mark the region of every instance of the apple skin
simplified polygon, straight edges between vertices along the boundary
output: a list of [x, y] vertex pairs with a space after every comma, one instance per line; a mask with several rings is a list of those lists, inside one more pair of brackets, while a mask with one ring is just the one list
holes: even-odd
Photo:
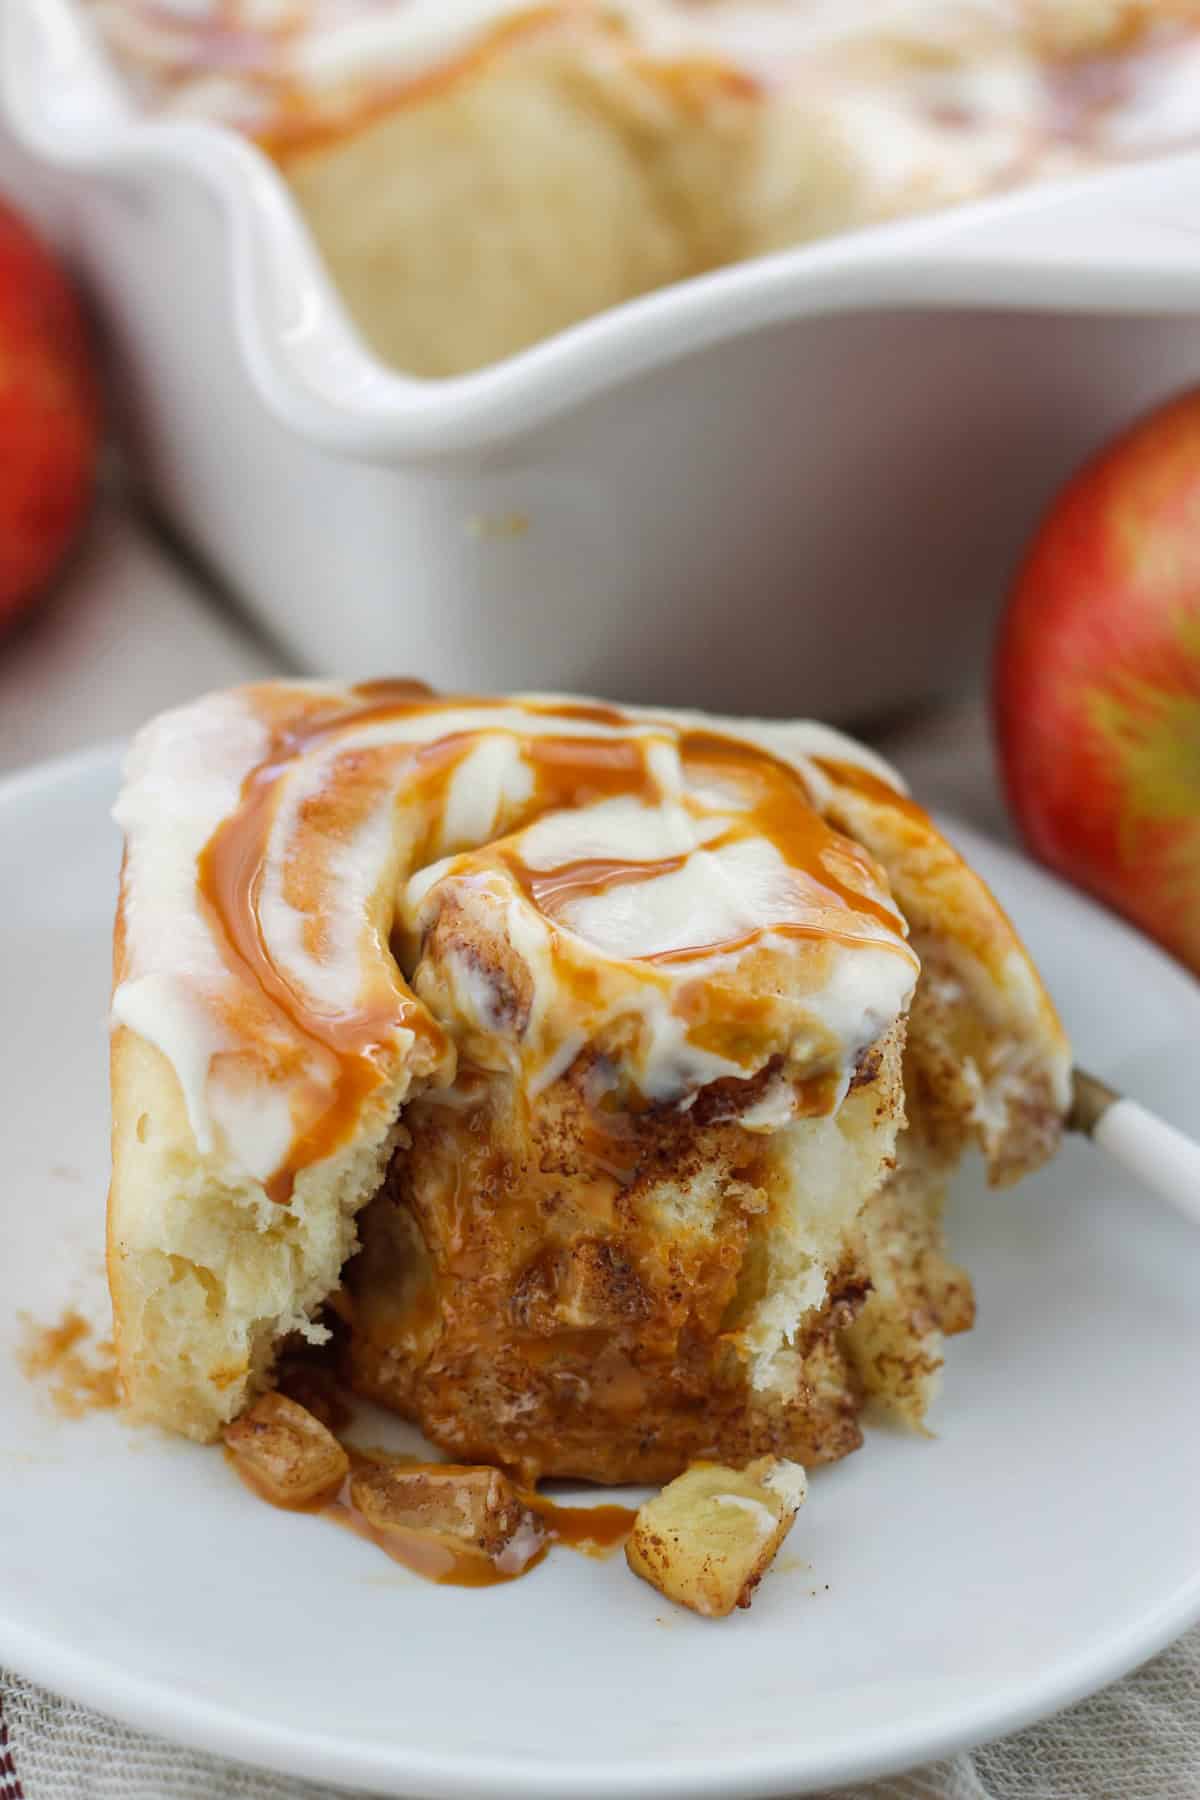
[[1121, 912], [1200, 974], [1200, 394], [1197, 389], [1157, 409], [1086, 464], [1055, 499], [1027, 553], [1002, 623], [994, 665], [994, 718], [1001, 766], [1012, 811], [1031, 849], [1040, 859]]
[[64, 276], [48, 250], [15, 212], [0, 200], [0, 631], [4, 630], [44, 589], [65, 557], [87, 513], [94, 484], [100, 433], [100, 392], [80, 308]]

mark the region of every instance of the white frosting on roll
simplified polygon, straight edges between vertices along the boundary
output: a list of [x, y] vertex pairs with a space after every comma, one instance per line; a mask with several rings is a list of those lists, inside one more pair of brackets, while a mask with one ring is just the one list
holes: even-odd
[[517, 11], [510, 0], [400, 0], [400, 4], [325, 7], [329, 22], [317, 21], [287, 49], [285, 66], [297, 81], [314, 86], [360, 80], [369, 72], [373, 80], [415, 79], [469, 49], [482, 34]]
[[125, 831], [124, 954], [112, 1017], [159, 1048], [176, 1073], [199, 1148], [264, 1182], [353, 1133], [358, 1112], [378, 1087], [403, 1100], [410, 1079], [449, 1081], [459, 1055], [513, 1070], [534, 1088], [556, 1078], [590, 1045], [615, 1085], [645, 1102], [686, 1103], [712, 1081], [754, 1077], [770, 1061], [784, 1071], [790, 1105], [760, 1104], [762, 1130], [797, 1108], [835, 1109], [863, 1052], [906, 1010], [918, 967], [880, 869], [818, 817], [825, 779], [814, 757], [854, 765], [901, 789], [897, 776], [854, 742], [821, 726], [723, 721], [530, 696], [502, 702], [437, 701], [394, 690], [294, 684], [213, 696], [152, 722], [134, 743], [116, 815]]
[[[207, 1079], [213, 1055], [230, 1047], [230, 1037], [210, 1001], [227, 984], [228, 972], [196, 898], [196, 861], [216, 829], [237, 807], [244, 775], [266, 754], [270, 734], [238, 694], [215, 694], [195, 706], [162, 715], [138, 735], [126, 759], [124, 785], [113, 815], [125, 834], [126, 856], [122, 903], [126, 974], [114, 991], [111, 1016], [155, 1045], [173, 1066], [183, 1092], [193, 1133], [202, 1153], [214, 1150], [213, 1116]], [[239, 1132], [240, 1158], [254, 1174], [270, 1172], [256, 1166], [258, 1159]]]
[[[304, 123], [352, 122], [362, 109], [452, 67], [510, 29], [521, 37], [562, 29], [573, 32], [577, 54], [606, 60], [627, 48], [644, 61], [718, 61], [818, 122], [862, 186], [861, 210], [878, 217], [922, 203], [937, 204], [1107, 156], [1147, 154], [1196, 137], [1200, 118], [1190, 95], [1194, 40], [1178, 19], [1148, 20], [1132, 47], [1120, 9], [1049, 0], [780, 0], [565, 0], [540, 8], [503, 0], [83, 0], [144, 105], [226, 121], [250, 132], [303, 131]], [[1082, 80], [1071, 78], [1072, 61], [1082, 63]]]

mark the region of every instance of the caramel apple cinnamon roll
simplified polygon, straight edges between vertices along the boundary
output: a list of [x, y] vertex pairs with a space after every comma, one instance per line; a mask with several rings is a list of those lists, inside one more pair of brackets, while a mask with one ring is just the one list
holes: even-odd
[[941, 1369], [943, 1336], [971, 1323], [970, 1281], [945, 1255], [939, 1218], [946, 1183], [965, 1150], [976, 1145], [997, 1182], [1010, 1182], [1054, 1150], [1068, 1098], [1068, 1050], [1051, 1004], [1003, 913], [883, 762], [820, 725], [723, 720], [543, 696], [440, 698], [403, 682], [350, 687], [277, 683], [211, 696], [148, 725], [131, 750], [117, 816], [126, 833], [113, 997], [114, 1168], [109, 1211], [109, 1265], [125, 1399], [133, 1412], [200, 1439], [212, 1437], [270, 1382], [281, 1346], [330, 1336], [350, 1385], [410, 1418], [457, 1460], [609, 1482], [670, 1478], [694, 1459], [829, 1461], [856, 1447], [868, 1397], [919, 1423]]

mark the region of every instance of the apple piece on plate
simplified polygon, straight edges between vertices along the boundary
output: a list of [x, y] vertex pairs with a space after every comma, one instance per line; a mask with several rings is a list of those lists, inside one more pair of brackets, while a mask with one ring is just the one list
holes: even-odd
[[625, 1552], [630, 1569], [671, 1600], [706, 1617], [727, 1617], [736, 1607], [747, 1608], [758, 1585], [791, 1527], [808, 1490], [805, 1472], [798, 1464], [766, 1455], [740, 1471], [713, 1463], [695, 1463], [639, 1509]]
[[80, 308], [63, 273], [46, 247], [16, 213], [0, 202], [0, 631], [37, 597], [59, 568], [86, 515], [93, 488], [100, 430], [99, 391]]
[[225, 1430], [225, 1442], [247, 1483], [272, 1504], [299, 1509], [335, 1495], [349, 1471], [348, 1455], [323, 1423], [297, 1402], [279, 1393], [267, 1392]]
[[454, 1572], [470, 1584], [491, 1574], [517, 1576], [539, 1557], [547, 1543], [547, 1531], [515, 1485], [499, 1470], [488, 1466], [416, 1465], [380, 1466], [356, 1472], [351, 1478], [351, 1498], [358, 1511], [387, 1546], [390, 1540], [409, 1554], [400, 1560], [410, 1560], [414, 1551], [424, 1551], [424, 1572], [439, 1580]]
[[1001, 764], [1012, 810], [1030, 847], [1040, 859], [1136, 923], [1193, 969], [1200, 972], [1200, 392], [1195, 390], [1156, 410], [1086, 464], [1057, 496], [1026, 554], [1001, 628], [994, 669], [994, 713]]

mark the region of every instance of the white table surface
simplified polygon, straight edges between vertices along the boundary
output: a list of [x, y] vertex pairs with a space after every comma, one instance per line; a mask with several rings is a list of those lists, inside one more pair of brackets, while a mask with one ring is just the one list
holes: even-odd
[[127, 736], [152, 713], [208, 689], [286, 670], [287, 665], [164, 548], [111, 492], [101, 500], [78, 552], [50, 596], [0, 641], [0, 773], [97, 743]]

